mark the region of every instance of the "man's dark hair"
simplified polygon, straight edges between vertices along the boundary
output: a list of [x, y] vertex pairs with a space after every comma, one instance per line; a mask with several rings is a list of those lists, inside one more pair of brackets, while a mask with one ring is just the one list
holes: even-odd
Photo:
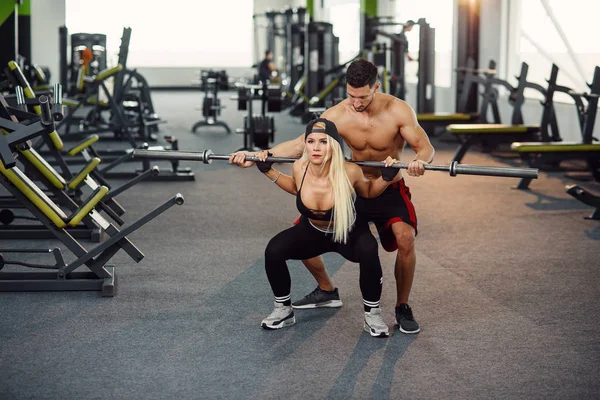
[[376, 66], [372, 63], [365, 59], [358, 59], [350, 64], [346, 72], [346, 81], [351, 87], [360, 88], [368, 85], [372, 87], [376, 84], [378, 71]]
[[273, 52], [269, 49], [268, 48], [265, 52], [265, 57], [266, 57], [271, 53]]
[[410, 27], [415, 25], [416, 24], [415, 21], [411, 20], [409, 20], [404, 23], [405, 28], [406, 27]]

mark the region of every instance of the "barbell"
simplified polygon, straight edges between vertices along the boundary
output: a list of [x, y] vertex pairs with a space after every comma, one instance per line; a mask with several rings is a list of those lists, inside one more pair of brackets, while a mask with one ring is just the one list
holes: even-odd
[[[463, 175], [471, 175], [504, 177], [537, 179], [539, 170], [533, 168], [501, 167], [470, 165], [461, 165], [455, 161], [447, 165], [440, 165], [424, 164], [425, 170], [443, 171], [448, 172], [450, 176]], [[134, 149], [132, 155], [133, 159], [173, 160], [186, 161], [197, 161], [209, 164], [214, 160], [229, 160], [230, 155], [226, 155], [214, 154], [209, 148], [199, 152], [182, 151], [156, 150]], [[360, 161], [352, 160], [350, 161], [360, 166], [379, 168], [385, 167], [385, 163], [377, 161]], [[267, 161], [278, 163], [292, 163], [298, 160], [297, 158], [273, 157], [268, 157]], [[407, 169], [409, 164], [398, 162], [389, 167], [403, 169]], [[255, 156], [246, 156], [246, 161], [261, 161]]]

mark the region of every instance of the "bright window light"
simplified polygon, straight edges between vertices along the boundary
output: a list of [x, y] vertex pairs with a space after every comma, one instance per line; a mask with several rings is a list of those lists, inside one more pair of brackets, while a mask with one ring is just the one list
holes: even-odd
[[[542, 0], [520, 0], [520, 27], [519, 55], [514, 60], [515, 65], [525, 62], [529, 64], [528, 80], [539, 83], [544, 85], [550, 73], [552, 62], [559, 66], [558, 84], [582, 91], [590, 91], [586, 84], [591, 82], [595, 66], [600, 64], [600, 42], [594, 32], [600, 12], [600, 2], [587, 0], [548, 0], [547, 3], [558, 27], [547, 12]], [[569, 49], [561, 37], [561, 32], [567, 40], [574, 54], [569, 53]]]
[[217, 1], [197, 0], [180, 0], [158, 6], [152, 6], [148, 1], [136, 0], [104, 0], [100, 2], [89, 0], [65, 0], [66, 8], [66, 23], [69, 33], [101, 33], [107, 35], [108, 66], [116, 64], [123, 27], [130, 27], [132, 31], [128, 60], [128, 66], [133, 67], [247, 67], [252, 65], [253, 27], [253, 0], [221, 0]]
[[339, 59], [341, 64], [357, 56], [359, 52], [360, 42], [360, 5], [358, 0], [348, 0], [348, 2], [343, 4], [337, 4], [333, 2], [326, 3], [326, 7], [329, 12], [329, 21], [333, 26], [333, 32], [339, 39]]
[[[436, 86], [451, 87], [453, 68], [452, 63], [453, 29], [454, 1], [448, 0], [396, 0], [396, 17], [398, 21], [404, 21], [411, 20], [416, 21], [421, 18], [425, 18], [431, 27], [435, 29], [435, 52], [436, 56], [435, 65], [435, 80]], [[419, 42], [419, 31], [417, 25], [414, 29], [406, 34], [409, 44], [409, 51], [412, 56], [418, 58]], [[406, 82], [416, 83], [418, 64], [415, 62], [407, 62], [405, 78]]]

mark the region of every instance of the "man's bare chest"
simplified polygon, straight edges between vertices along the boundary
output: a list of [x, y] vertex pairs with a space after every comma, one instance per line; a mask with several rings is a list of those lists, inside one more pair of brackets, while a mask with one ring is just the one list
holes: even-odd
[[343, 125], [340, 130], [340, 134], [344, 137], [345, 140], [353, 150], [362, 150], [371, 149], [379, 151], [384, 151], [390, 148], [397, 147], [398, 141], [401, 138], [398, 131], [398, 126], [391, 121], [371, 120], [364, 121], [356, 120]]

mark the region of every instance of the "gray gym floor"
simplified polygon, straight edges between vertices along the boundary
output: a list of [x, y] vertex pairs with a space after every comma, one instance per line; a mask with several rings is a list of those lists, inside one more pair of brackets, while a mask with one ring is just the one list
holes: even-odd
[[[529, 191], [512, 190], [518, 179], [460, 176], [452, 178], [441, 172], [429, 172], [421, 178], [408, 178], [419, 221], [416, 276], [410, 301], [422, 330], [418, 335], [406, 335], [394, 330], [388, 339], [373, 338], [362, 330], [362, 309], [357, 266], [332, 253], [325, 256], [327, 267], [342, 295], [343, 308], [297, 311], [297, 325], [277, 331], [261, 330], [259, 321], [272, 311], [273, 300], [263, 267], [263, 251], [270, 238], [290, 225], [297, 216], [293, 198], [277, 188], [254, 168], [243, 170], [219, 161], [209, 165], [185, 162], [197, 172], [194, 182], [145, 182], [118, 196], [131, 222], [180, 191], [186, 203], [173, 208], [129, 237], [147, 256], [137, 265], [123, 253], [116, 255], [118, 291], [114, 298], [102, 298], [95, 292], [0, 293], [0, 399], [84, 399], [103, 398], [134, 399], [292, 398], [377, 399], [597, 398], [600, 391], [600, 223], [582, 219], [592, 210], [565, 193], [564, 184], [573, 182], [562, 173], [542, 174]], [[161, 127], [161, 134], [175, 134], [184, 150], [212, 149], [216, 153], [227, 153], [241, 145], [242, 135], [227, 134], [219, 128], [189, 133], [190, 126], [202, 116], [194, 107], [201, 102], [201, 92], [158, 92], [153, 95], [157, 112], [169, 122]], [[385, 277], [382, 304], [385, 319], [392, 327], [395, 296], [393, 270], [394, 256], [379, 249]], [[314, 280], [299, 262], [291, 262], [292, 295], [295, 300], [315, 288]], [[277, 143], [291, 138], [304, 131], [298, 119], [276, 115]], [[447, 164], [456, 146], [448, 138], [433, 138], [437, 164]], [[243, 115], [223, 93], [223, 118], [232, 128], [241, 127]], [[468, 164], [507, 166], [516, 163], [472, 151], [463, 161]], [[2, 248], [57, 246], [53, 241], [25, 242], [3, 241]], [[600, 194], [600, 184], [577, 182]]]

